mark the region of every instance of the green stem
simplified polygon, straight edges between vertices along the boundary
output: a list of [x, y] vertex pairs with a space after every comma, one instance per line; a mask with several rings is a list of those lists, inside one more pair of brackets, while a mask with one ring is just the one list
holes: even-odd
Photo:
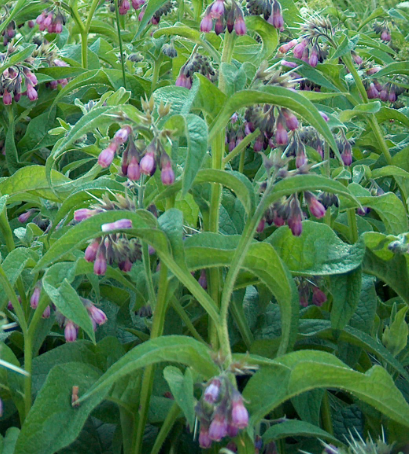
[[24, 340], [24, 367], [26, 371], [29, 375], [25, 377], [24, 386], [24, 396], [25, 416], [27, 416], [31, 408], [32, 402], [32, 379], [31, 375], [32, 369], [33, 345], [33, 340], [31, 336], [25, 333]]
[[120, 58], [122, 71], [123, 81], [123, 86], [126, 90], [126, 80], [125, 67], [123, 51], [123, 47], [121, 33], [120, 24], [119, 7], [118, 0], [115, 0], [116, 21], [117, 27], [118, 38], [120, 51]]
[[163, 61], [164, 57], [164, 54], [161, 52], [160, 56], [154, 61], [154, 65], [152, 77], [151, 86], [151, 94], [155, 90], [159, 77], [161, 65]]
[[146, 242], [142, 242], [142, 255], [146, 278], [148, 289], [148, 295], [149, 299], [152, 309], [154, 309], [156, 304], [156, 299], [152, 278], [151, 267], [150, 262], [149, 247], [147, 243]]
[[[234, 48], [234, 44], [235, 34], [226, 32], [224, 36], [223, 50], [221, 59], [221, 63], [230, 63], [232, 58]], [[219, 89], [224, 93], [226, 93], [226, 81], [223, 75], [222, 71], [220, 71], [219, 80]]]
[[358, 90], [364, 103], [368, 103], [368, 99], [366, 91], [361, 79], [352, 61], [351, 55], [352, 54], [348, 53], [342, 57], [344, 63], [347, 67], [354, 80]]
[[329, 401], [328, 392], [329, 391], [325, 390], [322, 402], [321, 413], [323, 428], [325, 430], [332, 435], [334, 434], [332, 422], [330, 406]]
[[187, 328], [195, 339], [205, 344], [207, 343], [204, 340], [198, 332], [190, 319], [188, 315], [185, 311], [183, 307], [180, 303], [177, 298], [172, 298], [172, 306], [182, 320], [185, 324]]
[[87, 32], [88, 33], [90, 29], [92, 20], [96, 9], [100, 0], [93, 0], [89, 10], [87, 20], [85, 25], [85, 29]]
[[231, 352], [228, 329], [228, 314], [230, 302], [234, 289], [234, 285], [251, 243], [257, 227], [269, 203], [268, 197], [272, 186], [268, 186], [252, 218], [248, 219], [238, 245], [225, 280], [221, 298], [220, 321], [218, 328], [220, 342], [222, 351], [229, 365], [232, 359]]
[[[150, 400], [153, 387], [153, 381], [155, 370], [155, 365], [146, 367], [142, 383], [139, 417], [137, 421], [135, 442], [133, 448], [133, 454], [141, 454], [143, 437], [147, 420]], [[162, 335], [167, 307], [167, 303], [168, 273], [168, 269], [162, 261], [160, 264], [161, 268], [160, 272], [158, 293], [156, 306], [154, 311], [152, 328], [150, 338], [154, 339]]]
[[253, 139], [257, 138], [260, 134], [260, 130], [257, 128], [254, 132], [245, 137], [223, 160], [222, 165], [223, 169], [227, 164], [229, 162], [242, 152], [244, 152], [247, 147], [252, 141]]
[[239, 166], [238, 172], [243, 173], [244, 169], [245, 157], [245, 150], [242, 150], [240, 157]]
[[357, 242], [359, 237], [358, 232], [355, 209], [352, 208], [347, 210], [349, 228], [350, 232], [350, 239], [351, 243], [355, 243]]
[[170, 409], [165, 419], [157, 436], [156, 437], [155, 442], [150, 454], [158, 454], [170, 431], [175, 423], [181, 412], [181, 411], [177, 403], [175, 402]]

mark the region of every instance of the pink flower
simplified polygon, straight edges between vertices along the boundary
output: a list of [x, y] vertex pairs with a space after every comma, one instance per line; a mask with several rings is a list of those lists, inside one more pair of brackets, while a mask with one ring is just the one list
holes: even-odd
[[132, 129], [129, 125], [125, 125], [115, 133], [114, 137], [114, 141], [119, 145], [125, 143], [128, 139], [131, 133], [132, 133]]
[[148, 175], [153, 175], [156, 169], [155, 155], [154, 155], [153, 151], [150, 151], [145, 154], [141, 160], [140, 165], [140, 170], [143, 174]]
[[4, 91], [3, 98], [3, 104], [6, 105], [11, 105], [12, 103], [12, 97], [11, 93], [8, 92], [6, 88]]
[[199, 437], [199, 444], [201, 448], [207, 449], [211, 447], [212, 441], [210, 437], [209, 436], [209, 428], [201, 422]]
[[246, 25], [243, 17], [241, 16], [237, 18], [235, 22], [234, 27], [236, 34], [240, 36], [241, 35], [245, 35], [247, 30], [246, 29]]
[[136, 157], [133, 156], [127, 168], [127, 176], [130, 180], [135, 181], [139, 180], [141, 172], [140, 171], [140, 166]]
[[132, 268], [133, 264], [132, 263], [129, 259], [127, 259], [124, 261], [119, 263], [118, 265], [121, 271], [128, 272], [130, 272]]
[[240, 429], [244, 429], [248, 425], [249, 417], [248, 412], [243, 403], [243, 399], [240, 393], [236, 389], [233, 394], [232, 401], [232, 406], [231, 421], [232, 425]]
[[30, 84], [27, 84], [27, 96], [30, 101], [34, 101], [38, 99], [38, 94], [34, 87]]
[[279, 47], [278, 51], [281, 53], [286, 53], [297, 45], [298, 41], [295, 39], [294, 39], [289, 42], [284, 44], [280, 47]]
[[327, 114], [321, 111], [319, 111], [319, 112], [321, 116], [324, 120], [326, 122], [330, 121], [329, 120], [329, 118]]
[[79, 209], [74, 212], [74, 220], [79, 222], [89, 218], [95, 215], [96, 214], [96, 210], [92, 210], [84, 208], [83, 209]]
[[317, 287], [314, 287], [313, 290], [313, 297], [312, 301], [315, 305], [320, 307], [321, 306], [327, 301], [327, 297], [325, 293]]
[[200, 24], [200, 31], [206, 33], [210, 32], [212, 30], [213, 26], [213, 22], [212, 18], [210, 14], [209, 14], [205, 16], [204, 16]]
[[303, 40], [302, 42], [298, 44], [294, 47], [293, 54], [295, 58], [301, 59], [304, 51], [308, 43], [308, 41], [307, 40]]
[[309, 63], [312, 67], [316, 67], [318, 63], [318, 51], [315, 45], [312, 49], [309, 59]]
[[107, 262], [105, 256], [105, 252], [104, 250], [100, 250], [97, 254], [96, 261], [95, 259], [94, 266], [94, 273], [97, 275], [103, 275], [106, 273], [107, 267]]
[[38, 306], [39, 301], [41, 292], [41, 290], [40, 286], [36, 285], [32, 295], [30, 299], [30, 306], [32, 309], [36, 309]]
[[128, 229], [132, 228], [132, 221], [128, 219], [122, 219], [111, 223], [103, 224], [100, 229], [104, 232], [108, 232], [113, 230], [122, 229]]
[[325, 216], [326, 210], [325, 208], [312, 193], [308, 192], [305, 192], [304, 194], [309, 210], [312, 215], [318, 219], [319, 219]]
[[105, 313], [100, 309], [95, 306], [96, 305], [91, 304], [87, 309], [92, 320], [98, 325], [101, 325], [107, 322], [107, 317]]
[[286, 121], [286, 125], [289, 130], [295, 130], [298, 128], [299, 124], [297, 117], [288, 110], [286, 109], [282, 109], [282, 112]]
[[50, 306], [47, 306], [44, 311], [42, 315], [42, 318], [46, 319], [50, 317], [51, 313], [51, 309]]
[[212, 4], [211, 8], [210, 13], [211, 11], [211, 17], [217, 19], [224, 15], [224, 0], [217, 0]]
[[275, 135], [275, 138], [277, 145], [286, 145], [288, 142], [288, 135], [287, 131], [281, 122], [279, 122], [281, 121], [277, 122], [277, 127]]
[[205, 390], [204, 395], [204, 400], [207, 402], [211, 404], [215, 403], [218, 399], [220, 393], [221, 383], [219, 379], [218, 378], [214, 378], [210, 383]]
[[227, 421], [224, 415], [220, 412], [219, 412], [214, 416], [209, 428], [209, 433], [208, 433], [210, 440], [217, 441], [219, 441], [227, 435]]
[[174, 183], [175, 179], [174, 171], [173, 171], [171, 162], [169, 160], [162, 169], [161, 174], [161, 180], [164, 185], [171, 185]]
[[115, 142], [111, 142], [111, 144], [105, 149], [101, 152], [98, 158], [98, 163], [101, 167], [106, 168], [110, 166], [113, 161], [115, 154], [117, 150], [117, 145]]
[[68, 320], [67, 319], [65, 323], [64, 336], [67, 342], [73, 342], [77, 339], [78, 331], [77, 327], [76, 326], [72, 321]]
[[96, 260], [97, 252], [98, 250], [100, 245], [99, 240], [95, 240], [86, 248], [84, 257], [87, 262], [94, 262], [95, 258]]

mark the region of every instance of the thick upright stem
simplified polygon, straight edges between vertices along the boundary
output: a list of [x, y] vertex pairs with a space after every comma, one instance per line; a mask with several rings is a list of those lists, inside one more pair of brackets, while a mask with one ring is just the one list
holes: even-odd
[[[141, 454], [143, 436], [147, 419], [154, 378], [155, 366], [151, 365], [146, 368], [144, 374], [141, 391], [141, 396], [139, 418], [136, 418], [137, 424], [135, 428], [135, 442], [133, 448], [133, 454]], [[167, 302], [168, 270], [165, 264], [161, 261], [161, 268], [159, 282], [159, 286], [156, 306], [154, 311], [152, 328], [150, 338], [152, 339], [162, 336], [166, 312], [168, 306]]]
[[122, 71], [123, 81], [123, 86], [126, 90], [126, 78], [125, 67], [123, 49], [122, 39], [120, 25], [119, 7], [118, 0], [115, 0], [116, 21], [118, 38], [120, 51], [120, 58]]

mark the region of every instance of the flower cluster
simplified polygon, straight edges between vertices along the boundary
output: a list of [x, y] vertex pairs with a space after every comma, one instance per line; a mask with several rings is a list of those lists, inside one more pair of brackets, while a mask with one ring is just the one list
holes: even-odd
[[353, 158], [351, 142], [347, 140], [343, 132], [341, 132], [341, 136], [337, 138], [336, 142], [344, 165], [349, 166], [352, 164], [352, 160]]
[[[112, 223], [101, 225], [102, 236], [93, 240], [88, 246], [85, 251], [85, 260], [94, 263], [94, 273], [97, 275], [105, 275], [108, 266], [117, 263], [119, 268], [125, 272], [129, 272], [135, 262], [141, 258], [141, 248], [137, 239], [133, 238], [129, 239], [124, 233], [109, 233], [115, 230], [124, 230], [132, 228], [132, 222], [128, 219], [122, 219]], [[117, 194], [115, 201], [111, 201], [105, 194], [99, 204], [92, 205], [89, 209], [85, 208], [76, 210], [74, 214], [74, 221], [80, 222], [102, 212], [116, 210], [125, 210], [134, 212], [136, 209], [135, 203], [127, 197]]]
[[229, 33], [235, 31], [237, 35], [242, 35], [246, 34], [246, 25], [244, 21], [244, 16], [240, 5], [233, 0], [228, 4], [223, 0], [216, 0], [207, 8], [200, 25], [200, 30], [206, 33], [210, 32], [214, 28], [216, 34], [218, 35], [224, 32], [226, 28]]
[[66, 19], [59, 8], [55, 9], [57, 10], [52, 10], [46, 9], [36, 18], [36, 22], [39, 26], [40, 31], [46, 30], [50, 33], [54, 33], [58, 34], [62, 33], [63, 25], [65, 25]]
[[382, 101], [386, 102], [395, 103], [397, 100], [399, 95], [403, 94], [407, 90], [400, 86], [390, 83], [381, 84], [378, 80], [374, 79], [371, 82], [363, 81], [366, 88], [368, 99], [374, 99], [378, 98]]
[[321, 307], [327, 300], [327, 296], [323, 290], [319, 287], [317, 278], [312, 280], [308, 279], [300, 278], [299, 281], [298, 286], [300, 305], [303, 307], [308, 307], [310, 299], [315, 306]]
[[6, 47], [12, 40], [15, 37], [16, 33], [16, 25], [15, 21], [11, 21], [2, 33], [3, 39], [3, 46], [5, 46]]
[[284, 29], [284, 19], [282, 13], [282, 9], [280, 3], [276, 0], [247, 0], [247, 8], [250, 15], [263, 15], [264, 19], [273, 26], [277, 29], [281, 31]]
[[[300, 236], [302, 233], [302, 222], [305, 217], [297, 194], [294, 194], [288, 197], [284, 197], [268, 208], [263, 217], [258, 227], [258, 232], [262, 232], [266, 223], [270, 225], [274, 224], [277, 228], [287, 224], [294, 236]], [[311, 215], [318, 219], [324, 217], [326, 212], [326, 208], [322, 202], [315, 195], [308, 191], [304, 191], [304, 201]]]
[[382, 41], [386, 42], [390, 42], [391, 40], [391, 36], [390, 29], [387, 23], [388, 22], [381, 22], [383, 23], [375, 22], [373, 26], [375, 33], [379, 34]]
[[[34, 88], [37, 84], [37, 79], [35, 75], [28, 67], [21, 65], [15, 65], [4, 70], [0, 77], [0, 93], [3, 97], [3, 105], [11, 105], [14, 97], [14, 101], [18, 102], [22, 95], [26, 95], [30, 101], [34, 101], [38, 99], [38, 95], [36, 89]], [[26, 90], [22, 92], [23, 85], [25, 85]]]
[[324, 158], [324, 142], [316, 130], [316, 129], [310, 126], [308, 126], [301, 129], [299, 134], [299, 138], [304, 145], [310, 147], [314, 149], [318, 152], [322, 159]]
[[217, 79], [217, 75], [215, 70], [211, 64], [208, 58], [197, 53], [194, 53], [191, 57], [182, 67], [179, 74], [175, 84], [178, 86], [184, 87], [189, 89], [192, 87], [193, 75], [195, 73], [199, 73], [203, 75], [213, 82]]
[[[61, 328], [64, 328], [64, 335], [66, 342], [73, 342], [77, 339], [79, 328], [75, 323], [67, 318], [57, 310], [56, 315], [57, 321]], [[80, 299], [87, 310], [89, 316], [93, 325], [95, 332], [98, 326], [103, 324], [107, 322], [107, 317], [105, 313], [100, 309], [95, 306], [90, 300], [80, 297]]]
[[199, 444], [204, 449], [210, 448], [213, 441], [219, 442], [226, 437], [235, 438], [240, 430], [247, 427], [249, 418], [248, 412], [243, 402], [243, 398], [239, 391], [234, 387], [228, 378], [224, 375], [220, 375], [210, 380], [206, 386], [202, 397], [195, 407], [196, 414], [200, 422]]
[[124, 149], [122, 156], [121, 169], [122, 175], [127, 177], [130, 181], [136, 181], [140, 179], [141, 174], [152, 176], [155, 172], [158, 166], [161, 171], [161, 180], [164, 185], [169, 185], [173, 184], [175, 180], [175, 176], [170, 158], [166, 152], [159, 138], [154, 138], [147, 147], [144, 140], [134, 140], [133, 131], [131, 126], [125, 125], [117, 131], [107, 148], [102, 151], [98, 158], [98, 164], [105, 168], [110, 166], [117, 152], [122, 148]]
[[[165, 16], [171, 12], [174, 7], [174, 5], [173, 1], [168, 1], [156, 11], [150, 20], [151, 25], [158, 25], [160, 21], [162, 16]], [[139, 8], [135, 8], [136, 5], [140, 5], [139, 7], [143, 5], [143, 7], [139, 14], [138, 19], [140, 21], [142, 21], [143, 16], [144, 16], [147, 5], [142, 2], [141, 4], [141, 0], [132, 0], [132, 4], [136, 10], [137, 9]], [[124, 0], [122, 1], [126, 1], [128, 0]]]

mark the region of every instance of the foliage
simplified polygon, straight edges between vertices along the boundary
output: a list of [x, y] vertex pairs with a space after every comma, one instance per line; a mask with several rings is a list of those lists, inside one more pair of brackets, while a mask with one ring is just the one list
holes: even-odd
[[253, 0], [177, 1], [155, 0], [78, 0], [42, 2], [15, 0], [2, 3], [0, 70], [0, 170], [0, 316], [0, 452], [9, 454], [98, 453], [221, 453], [384, 452], [407, 447], [409, 419], [408, 325], [409, 285], [408, 47], [409, 3], [331, 1]]

